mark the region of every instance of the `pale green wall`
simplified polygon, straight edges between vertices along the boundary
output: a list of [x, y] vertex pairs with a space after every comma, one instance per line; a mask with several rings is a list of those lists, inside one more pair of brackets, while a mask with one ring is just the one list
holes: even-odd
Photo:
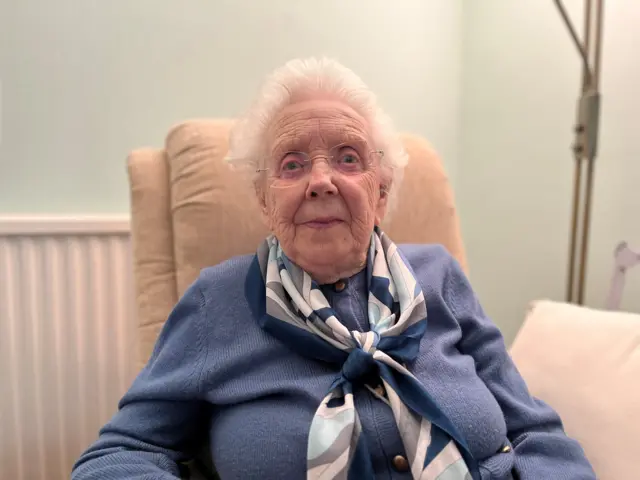
[[129, 150], [142, 145], [161, 145], [167, 130], [175, 123], [191, 117], [233, 116], [245, 108], [263, 75], [292, 56], [333, 55], [358, 72], [371, 85], [400, 128], [426, 135], [442, 154], [453, 176], [459, 148], [461, 24], [460, 1], [317, 0], [207, 0], [179, 2], [175, 0], [22, 0], [0, 2], [0, 78], [2, 86], [2, 141], [0, 145], [0, 213], [119, 213], [128, 211], [128, 192], [124, 161]]
[[[465, 2], [464, 19], [462, 156], [457, 171], [458, 196], [473, 282], [487, 310], [510, 340], [519, 327], [527, 304], [533, 299], [544, 297], [562, 300], [564, 295], [573, 167], [570, 150], [581, 68], [577, 55], [552, 1], [530, 0], [492, 0], [479, 2]], [[606, 1], [602, 78], [603, 99], [600, 146], [596, 181], [588, 275], [588, 304], [603, 308], [613, 266], [612, 253], [619, 240], [626, 240], [640, 248], [640, 115], [640, 55], [640, 3], [629, 0]], [[624, 304], [625, 309], [640, 311], [640, 270], [630, 271]], [[581, 32], [583, 0], [566, 1]]]
[[[124, 159], [130, 149], [143, 145], [160, 145], [168, 127], [189, 117], [231, 116], [244, 108], [264, 73], [291, 57], [324, 53], [338, 57], [368, 81], [401, 128], [427, 136], [441, 153], [456, 187], [473, 282], [485, 307], [510, 340], [519, 327], [529, 301], [542, 297], [563, 299], [572, 172], [569, 148], [581, 66], [551, 0], [517, 0], [454, 1], [446, 0], [257, 1], [93, 0], [25, 1], [0, 3], [0, 77], [2, 92], [0, 160], [0, 213], [123, 213], [129, 209]], [[588, 302], [602, 307], [611, 272], [613, 247], [623, 238], [640, 247], [640, 144], [635, 139], [640, 126], [640, 63], [637, 51], [640, 44], [640, 5], [630, 0], [606, 2], [603, 84], [604, 98], [590, 259]], [[631, 272], [624, 307], [640, 312], [640, 272]], [[581, 0], [566, 1], [580, 26]]]

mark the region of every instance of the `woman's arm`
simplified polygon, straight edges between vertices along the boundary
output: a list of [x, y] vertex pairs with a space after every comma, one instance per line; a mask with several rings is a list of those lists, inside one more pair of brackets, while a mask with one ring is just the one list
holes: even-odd
[[444, 286], [443, 296], [460, 325], [462, 336], [458, 346], [461, 352], [474, 358], [478, 375], [493, 394], [501, 407], [506, 421], [508, 436], [514, 448], [516, 472], [522, 480], [552, 479], [557, 480], [588, 480], [596, 477], [579, 444], [565, 434], [560, 418], [554, 410], [543, 402], [531, 396], [523, 379], [517, 370], [505, 346], [503, 338], [499, 330], [483, 311], [465, 275], [456, 261], [450, 257], [450, 264]]
[[159, 337], [150, 360], [119, 404], [119, 410], [107, 425], [102, 428], [98, 439], [80, 458], [72, 471], [72, 480], [151, 479], [157, 480], [180, 478], [178, 462], [188, 461], [206, 438], [207, 418], [207, 405], [201, 398], [201, 374], [206, 356], [206, 334], [203, 327], [205, 319], [205, 300], [197, 281], [188, 290], [171, 313]]

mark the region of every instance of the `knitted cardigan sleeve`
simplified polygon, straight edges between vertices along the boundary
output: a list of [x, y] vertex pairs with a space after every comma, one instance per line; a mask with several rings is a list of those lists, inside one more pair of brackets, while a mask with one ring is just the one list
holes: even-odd
[[556, 412], [548, 405], [530, 394], [524, 381], [507, 351], [502, 335], [496, 325], [487, 317], [460, 266], [452, 257], [447, 254], [449, 266], [444, 285], [443, 299], [448, 305], [460, 327], [462, 336], [458, 346], [462, 353], [470, 355], [475, 361], [477, 373], [497, 400], [503, 412], [507, 427], [509, 440], [515, 453], [515, 473], [520, 480], [537, 480], [547, 478], [557, 480], [595, 480], [595, 475], [579, 444], [565, 434], [561, 420]]
[[72, 480], [149, 479], [159, 480], [180, 478], [179, 462], [185, 461], [193, 457], [195, 449], [203, 443], [204, 429], [208, 424], [206, 412], [207, 404], [201, 400], [200, 378], [206, 356], [205, 336], [203, 331], [204, 297], [197, 281], [187, 291], [172, 311], [159, 337], [150, 360], [121, 400], [117, 414], [101, 429], [98, 440], [84, 452], [75, 465], [72, 474]]

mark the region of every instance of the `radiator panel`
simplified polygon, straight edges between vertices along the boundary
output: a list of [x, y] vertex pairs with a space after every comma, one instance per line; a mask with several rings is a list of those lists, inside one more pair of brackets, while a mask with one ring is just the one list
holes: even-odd
[[130, 384], [135, 373], [137, 331], [133, 313], [133, 289], [129, 235], [124, 229], [105, 224], [103, 233], [95, 220], [85, 232], [76, 222], [70, 232], [55, 227], [48, 235], [45, 226], [21, 234], [15, 227], [8, 233], [0, 227], [0, 377], [3, 386], [0, 398], [0, 478], [23, 480], [69, 478], [71, 467], [81, 453], [97, 436], [98, 430], [116, 410], [118, 401]]

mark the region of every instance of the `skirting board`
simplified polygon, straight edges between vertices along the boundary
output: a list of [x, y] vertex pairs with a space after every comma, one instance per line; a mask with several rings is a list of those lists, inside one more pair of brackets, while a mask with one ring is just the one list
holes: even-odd
[[55, 235], [130, 234], [130, 220], [128, 215], [7, 215], [0, 215], [0, 236], [47, 235]]

